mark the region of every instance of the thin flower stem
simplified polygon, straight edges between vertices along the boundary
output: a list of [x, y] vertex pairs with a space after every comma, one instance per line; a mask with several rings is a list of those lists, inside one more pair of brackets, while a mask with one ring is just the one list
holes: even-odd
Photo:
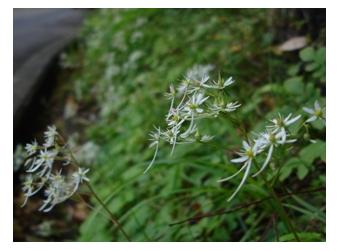
[[[260, 175], [264, 181], [267, 188], [271, 194], [273, 199], [274, 199], [276, 208], [278, 211], [278, 213], [284, 222], [286, 226], [293, 234], [296, 241], [300, 242], [300, 238], [299, 238], [293, 225], [279, 198], [270, 184], [267, 180], [265, 176], [261, 173]], [[259, 167], [255, 159], [254, 161], [254, 165], [255, 165], [258, 170], [259, 168]]]
[[103, 201], [101, 200], [92, 187], [89, 182], [85, 182], [87, 186], [93, 195], [100, 204], [109, 215], [112, 222], [117, 225], [119, 229], [128, 241], [131, 241], [131, 239], [124, 230], [121, 224], [115, 218], [111, 212], [107, 207]]
[[[121, 224], [115, 218], [111, 211], [109, 210], [105, 204], [100, 198], [97, 194], [92, 187], [89, 182], [85, 181], [86, 184], [92, 194], [104, 209], [108, 214], [110, 217], [110, 221], [111, 219], [112, 223], [118, 226], [118, 228], [129, 242], [131, 239], [124, 230]], [[74, 156], [72, 151], [69, 148], [69, 152], [72, 159], [75, 165], [77, 165], [79, 168], [80, 166], [80, 165]], [[60, 137], [63, 143], [65, 144], [66, 142], [62, 136], [60, 134]]]
[[276, 219], [276, 214], [273, 214], [273, 226], [275, 234], [276, 240], [278, 243], [279, 239], [279, 232]]

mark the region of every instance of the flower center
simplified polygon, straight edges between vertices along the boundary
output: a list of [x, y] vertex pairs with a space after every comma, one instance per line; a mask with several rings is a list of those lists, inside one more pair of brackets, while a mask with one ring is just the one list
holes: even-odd
[[322, 115], [322, 110], [321, 109], [317, 109], [318, 110], [315, 110], [314, 114], [316, 115], [314, 116], [321, 117]]
[[284, 127], [284, 121], [282, 119], [278, 119], [277, 122], [278, 127]]
[[191, 105], [189, 106], [191, 110], [194, 110], [198, 108], [198, 105], [191, 103], [193, 104], [189, 104]]
[[246, 156], [250, 159], [252, 159], [254, 156], [254, 151], [253, 153], [252, 149], [248, 149], [246, 152]]
[[276, 143], [276, 139], [274, 134], [270, 134], [269, 137], [269, 142], [272, 143]]

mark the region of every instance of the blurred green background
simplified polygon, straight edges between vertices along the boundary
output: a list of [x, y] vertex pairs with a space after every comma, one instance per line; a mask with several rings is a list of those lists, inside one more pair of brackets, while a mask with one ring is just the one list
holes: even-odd
[[[42, 130], [48, 123], [55, 123], [80, 150], [79, 158], [91, 169], [90, 176], [93, 186], [119, 220], [134, 241], [290, 241], [294, 239], [268, 203], [264, 202], [229, 212], [223, 212], [268, 196], [261, 179], [249, 179], [234, 200], [228, 203], [227, 199], [240, 182], [241, 176], [222, 184], [215, 180], [233, 174], [239, 167], [229, 162], [241, 145], [242, 137], [239, 129], [228, 116], [203, 122], [205, 131], [216, 137], [210, 143], [177, 147], [173, 156], [169, 157], [170, 147], [162, 144], [158, 157], [152, 169], [146, 174], [142, 174], [153, 155], [153, 150], [148, 148], [149, 133], [155, 125], [162, 125], [169, 105], [164, 95], [170, 83], [178, 84], [190, 68], [210, 66], [211, 79], [233, 76], [237, 83], [229, 88], [229, 94], [243, 105], [237, 113], [248, 132], [263, 130], [267, 121], [279, 113], [303, 114], [302, 106], [312, 106], [316, 99], [325, 105], [326, 81], [326, 61], [325, 48], [326, 30], [324, 9], [103, 9], [91, 11], [76, 42], [68, 47], [60, 58], [56, 87], [48, 101], [42, 107], [46, 116], [40, 121]], [[325, 172], [326, 164], [325, 127], [316, 121], [308, 130], [303, 132], [297, 144], [273, 156], [275, 160], [265, 172], [269, 180], [281, 165], [280, 181], [275, 188], [278, 194], [292, 192], [297, 193], [282, 200], [303, 241], [324, 241], [326, 237], [325, 218]], [[125, 241], [124, 237], [102, 214], [100, 207], [87, 195], [88, 203], [93, 204], [94, 210], [88, 210], [83, 202], [77, 198], [66, 205], [58, 205], [54, 212], [47, 215], [34, 211], [34, 206], [23, 209], [15, 209], [15, 238], [21, 240]], [[196, 216], [208, 216], [171, 226], [169, 224]], [[27, 214], [33, 218], [31, 224], [22, 224]], [[310, 139], [317, 140], [313, 145]]]

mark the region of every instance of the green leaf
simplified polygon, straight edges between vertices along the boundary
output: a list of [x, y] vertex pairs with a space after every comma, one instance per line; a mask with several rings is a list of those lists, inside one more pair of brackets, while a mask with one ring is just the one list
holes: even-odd
[[315, 70], [318, 66], [319, 65], [315, 62], [313, 62], [309, 64], [305, 67], [305, 70], [309, 72]]
[[280, 180], [282, 181], [286, 179], [292, 172], [295, 168], [299, 168], [298, 169], [304, 166], [302, 161], [298, 158], [294, 157], [290, 159], [282, 166], [280, 174]]
[[288, 68], [288, 72], [287, 72], [289, 76], [293, 76], [297, 75], [300, 69], [300, 64], [297, 64], [293, 65]]
[[[297, 234], [300, 239], [300, 241], [310, 242], [317, 241], [321, 241], [321, 235], [320, 233], [310, 232], [299, 232]], [[290, 233], [288, 234], [287, 234], [280, 236], [279, 241], [295, 241], [295, 239], [294, 234]]]
[[326, 158], [326, 143], [323, 141], [318, 140], [318, 141], [307, 146], [300, 151], [299, 155], [302, 161], [303, 161], [308, 165], [312, 164], [315, 159], [320, 158], [323, 160], [327, 159]]
[[300, 180], [304, 179], [308, 173], [308, 171], [309, 171], [307, 167], [303, 165], [299, 165], [297, 171], [297, 175]]
[[315, 56], [315, 62], [316, 60], [319, 65], [323, 65], [326, 61], [326, 48], [324, 47], [322, 47], [318, 49]]
[[313, 60], [315, 56], [315, 52], [314, 48], [310, 47], [308, 47], [300, 51], [299, 55], [302, 60], [306, 62], [311, 61]]
[[284, 87], [286, 90], [288, 92], [292, 94], [299, 95], [303, 94], [304, 90], [304, 86], [303, 82], [302, 77], [294, 77], [287, 79], [284, 83]]

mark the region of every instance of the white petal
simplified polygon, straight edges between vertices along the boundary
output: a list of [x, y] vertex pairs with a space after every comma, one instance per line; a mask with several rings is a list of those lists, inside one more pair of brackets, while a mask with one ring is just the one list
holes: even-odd
[[300, 119], [301, 115], [300, 115], [296, 116], [297, 117], [290, 119], [292, 120], [287, 121], [286, 124], [288, 126], [294, 123], [299, 119]]
[[263, 171], [268, 164], [272, 156], [273, 151], [274, 147], [272, 144], [269, 149], [267, 157], [264, 163], [259, 171], [252, 176], [253, 177], [255, 177]]
[[285, 122], [289, 122], [288, 121], [292, 115], [292, 113], [290, 113], [284, 120]]
[[285, 143], [293, 143], [297, 141], [297, 139], [289, 139], [291, 140], [286, 140]]
[[144, 174], [151, 168], [156, 158], [158, 152], [158, 148], [159, 144], [157, 144], [155, 152], [152, 160], [144, 172]]
[[245, 163], [236, 173], [226, 178], [221, 179], [216, 182], [224, 182], [229, 180], [238, 175], [240, 172], [244, 170], [244, 169], [247, 165], [247, 163]]
[[310, 114], [314, 114], [314, 110], [310, 108], [304, 107], [303, 106], [303, 110], [306, 112]]
[[249, 144], [245, 141], [243, 141], [242, 144], [243, 144], [243, 148], [246, 150], [250, 148]]
[[309, 123], [314, 121], [318, 118], [315, 116], [313, 116], [309, 118], [306, 122], [307, 123]]
[[316, 110], [320, 110], [321, 108], [319, 102], [316, 100], [314, 104], [315, 111]]
[[249, 159], [248, 158], [247, 156], [243, 156], [235, 159], [233, 159], [230, 161], [233, 163], [239, 163], [244, 162]]
[[284, 128], [282, 128], [280, 132], [282, 135], [282, 142], [284, 143], [286, 140], [287, 136], [286, 132]]
[[248, 177], [252, 162], [251, 161], [250, 159], [247, 163], [247, 164], [246, 168], [245, 173], [239, 185], [233, 194], [229, 197], [227, 201], [231, 201], [241, 188], [245, 182], [247, 178]]
[[226, 87], [234, 83], [234, 81], [232, 77], [230, 77], [224, 82], [223, 87]]

